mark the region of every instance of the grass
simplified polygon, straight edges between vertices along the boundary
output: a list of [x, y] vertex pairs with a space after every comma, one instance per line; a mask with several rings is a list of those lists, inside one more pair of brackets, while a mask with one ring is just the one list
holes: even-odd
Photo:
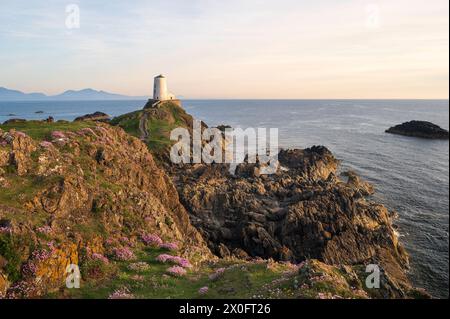
[[[170, 139], [170, 134], [172, 130], [178, 127], [187, 127], [190, 116], [180, 107], [173, 103], [168, 102], [163, 104], [159, 109], [157, 109], [158, 116], [156, 118], [150, 114], [146, 124], [146, 128], [149, 134], [146, 143], [150, 150], [157, 154], [162, 153], [167, 151], [173, 143]], [[115, 118], [111, 122], [112, 125], [116, 125], [121, 127], [128, 133], [136, 137], [140, 137], [141, 133], [139, 129], [140, 120], [144, 114], [144, 112], [151, 112], [151, 110], [142, 110], [123, 115]]]
[[[267, 269], [266, 264], [239, 262], [230, 263], [225, 261], [214, 264], [203, 264], [199, 269], [189, 270], [185, 277], [176, 278], [166, 275], [166, 271], [171, 265], [157, 262], [156, 258], [159, 254], [168, 252], [160, 249], [149, 248], [136, 251], [137, 261], [123, 262], [115, 263], [113, 269], [109, 265], [108, 273], [104, 278], [96, 280], [89, 279], [83, 282], [80, 289], [66, 289], [63, 293], [66, 298], [106, 299], [113, 291], [126, 286], [136, 298], [151, 299], [201, 299], [252, 298], [255, 292], [265, 289], [263, 287], [281, 276], [286, 267], [281, 265], [275, 269]], [[129, 265], [138, 261], [147, 263], [150, 267], [144, 271], [130, 270]], [[235, 265], [228, 268], [222, 276], [213, 281], [209, 277], [217, 268]], [[199, 294], [199, 289], [206, 286], [210, 289], [205, 296]], [[135, 276], [140, 276], [138, 281]], [[57, 294], [50, 297], [58, 297]]]
[[139, 122], [142, 115], [143, 111], [138, 111], [134, 112], [122, 115], [115, 118], [111, 121], [111, 125], [119, 126], [124, 129], [127, 133], [136, 137], [140, 137]]
[[8, 173], [4, 175], [11, 185], [2, 189], [0, 193], [0, 203], [14, 207], [22, 208], [24, 203], [32, 200], [41, 190], [45, 189], [45, 185], [50, 185], [58, 182], [62, 178], [59, 176], [42, 177], [38, 176], [19, 176], [13, 173]]
[[7, 131], [14, 129], [23, 132], [28, 135], [32, 138], [39, 141], [43, 140], [48, 139], [53, 131], [75, 131], [79, 130], [83, 128], [91, 127], [95, 126], [95, 123], [87, 121], [85, 122], [59, 122], [49, 123], [42, 121], [25, 121], [27, 122], [12, 123], [4, 125], [0, 125], [0, 129]]

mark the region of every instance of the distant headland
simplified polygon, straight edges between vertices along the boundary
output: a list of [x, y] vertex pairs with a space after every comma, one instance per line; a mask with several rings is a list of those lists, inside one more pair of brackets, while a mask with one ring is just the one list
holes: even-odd
[[81, 90], [68, 90], [60, 94], [56, 95], [46, 95], [42, 93], [25, 93], [21, 91], [8, 89], [0, 86], [0, 101], [67, 101], [74, 100], [72, 101], [93, 100], [144, 100], [148, 99], [148, 96], [130, 96], [112, 93], [100, 90], [100, 91], [89, 88]]

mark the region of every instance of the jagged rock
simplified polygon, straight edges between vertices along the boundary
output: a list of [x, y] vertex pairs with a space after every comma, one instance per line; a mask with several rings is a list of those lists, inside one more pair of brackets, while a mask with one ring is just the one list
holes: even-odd
[[94, 112], [96, 113], [89, 114], [83, 115], [85, 116], [78, 117], [74, 120], [75, 122], [84, 121], [93, 121], [104, 122], [108, 122], [112, 119], [111, 118], [108, 114], [101, 112]]
[[431, 139], [449, 139], [449, 132], [434, 124], [429, 122], [423, 121], [411, 121], [389, 128], [386, 133], [408, 136], [413, 137], [417, 137]]
[[[10, 285], [10, 284], [5, 274], [2, 273], [1, 266], [1, 259], [0, 262], [0, 299], [4, 298]], [[0, 255], [0, 259], [2, 258]]]
[[276, 174], [259, 177], [252, 173], [257, 164], [239, 164], [235, 176], [230, 175], [226, 165], [198, 165], [192, 170], [189, 165], [171, 168], [170, 173], [174, 176], [183, 175], [183, 179], [175, 179], [182, 201], [192, 216], [193, 223], [206, 238], [211, 250], [215, 252], [225, 252], [224, 245], [231, 251], [239, 248], [252, 257], [272, 258], [276, 260], [299, 262], [313, 257], [328, 264], [354, 264], [381, 263], [399, 286], [410, 286], [404, 270], [408, 264], [407, 254], [399, 243], [393, 228], [390, 213], [385, 207], [367, 201], [365, 197], [374, 193], [373, 186], [362, 180], [353, 172], [346, 172], [347, 182], [343, 182], [336, 177], [339, 163], [330, 151], [324, 147], [317, 146], [303, 150], [282, 150], [278, 156], [282, 168]]
[[14, 124], [20, 123], [24, 123], [28, 121], [26, 119], [22, 119], [14, 118], [12, 119], [10, 119], [4, 122], [3, 125]]
[[9, 133], [11, 138], [10, 142], [11, 144], [11, 151], [9, 154], [9, 164], [15, 167], [19, 176], [25, 175], [29, 170], [31, 165], [31, 161], [30, 154], [36, 150], [36, 146], [34, 141], [28, 136], [20, 132], [19, 132], [13, 130]]

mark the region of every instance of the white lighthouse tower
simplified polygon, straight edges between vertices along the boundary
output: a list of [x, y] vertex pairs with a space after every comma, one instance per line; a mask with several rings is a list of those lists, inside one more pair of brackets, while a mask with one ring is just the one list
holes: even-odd
[[154, 84], [153, 99], [159, 101], [175, 100], [175, 96], [168, 91], [167, 84], [167, 80], [165, 76], [161, 75], [160, 75], [154, 78]]

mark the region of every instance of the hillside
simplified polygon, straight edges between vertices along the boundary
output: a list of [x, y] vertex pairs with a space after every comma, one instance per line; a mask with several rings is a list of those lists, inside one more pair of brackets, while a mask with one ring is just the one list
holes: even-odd
[[[179, 202], [175, 188], [165, 173], [157, 167], [146, 146], [137, 139], [127, 134], [121, 129], [95, 123], [62, 123], [29, 122], [20, 124], [20, 131], [10, 126], [0, 126], [0, 185], [2, 190], [0, 194], [0, 272], [13, 287], [27, 287], [26, 291], [13, 289], [10, 293], [28, 296], [39, 295], [50, 288], [59, 286], [67, 264], [87, 261], [93, 254], [114, 255], [114, 249], [125, 249], [128, 244], [135, 245], [145, 233], [156, 234], [168, 242], [178, 241], [180, 253], [191, 258], [192, 263], [211, 256], [200, 235], [190, 224], [187, 213]], [[39, 283], [35, 281], [37, 274], [41, 277]], [[6, 290], [4, 282], [0, 292]], [[41, 254], [49, 258], [40, 258]], [[32, 273], [28, 269], [32, 265]]]
[[186, 113], [184, 109], [173, 102], [164, 102], [157, 108], [147, 107], [141, 110], [119, 116], [113, 119], [110, 124], [116, 126], [123, 128], [127, 133], [140, 139], [148, 146], [154, 156], [159, 160], [161, 164], [167, 164], [169, 161], [168, 156], [172, 143], [170, 140], [170, 132], [177, 127], [183, 127], [192, 130], [192, 116]]

